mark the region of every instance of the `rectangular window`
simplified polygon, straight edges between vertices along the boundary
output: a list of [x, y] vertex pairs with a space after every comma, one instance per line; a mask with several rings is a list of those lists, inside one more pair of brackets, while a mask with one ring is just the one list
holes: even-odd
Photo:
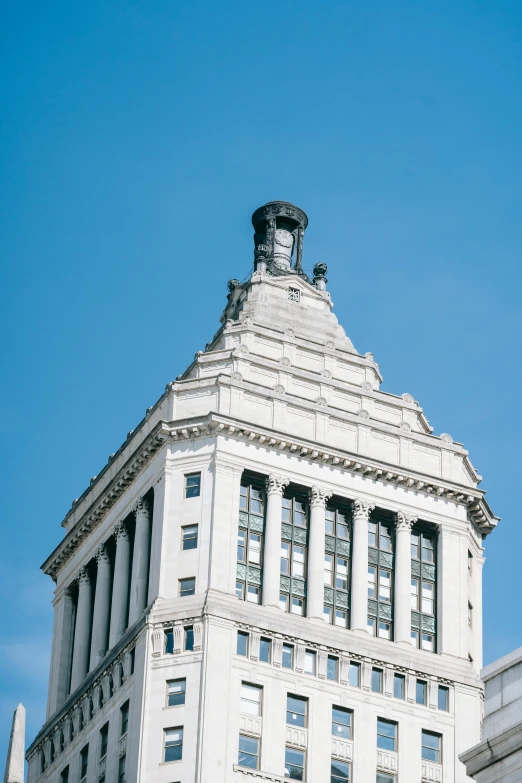
[[60, 774], [60, 783], [69, 783], [69, 766], [67, 765], [62, 771]]
[[281, 581], [280, 608], [285, 611], [302, 616], [305, 614], [305, 604], [304, 597], [306, 589], [307, 554], [308, 533], [307, 529], [308, 519], [308, 506], [306, 498], [287, 492], [282, 499], [281, 551], [280, 558]]
[[259, 660], [263, 662], [270, 663], [271, 661], [271, 647], [272, 643], [269, 638], [261, 637], [260, 641], [260, 645]]
[[200, 496], [201, 473], [185, 474], [185, 498], [189, 498], [196, 497]]
[[286, 719], [287, 725], [303, 728], [306, 727], [307, 717], [307, 699], [298, 696], [288, 695], [287, 698], [287, 715]]
[[414, 529], [411, 534], [411, 555], [412, 559], [411, 596], [412, 621], [411, 634], [411, 641], [413, 646], [431, 652], [435, 652], [436, 644], [435, 632], [436, 628], [436, 570], [435, 557], [436, 537], [434, 533]]
[[427, 682], [420, 680], [416, 680], [416, 704], [426, 705], [427, 687]]
[[182, 550], [187, 550], [196, 549], [198, 544], [198, 524], [191, 525], [182, 527]]
[[194, 633], [193, 626], [185, 626], [184, 629], [184, 651], [193, 651], [194, 647]]
[[472, 623], [473, 617], [473, 609], [472, 605], [469, 601], [468, 603], [468, 625], [471, 629], [472, 628], [473, 622]]
[[472, 553], [468, 550], [468, 573], [470, 577], [472, 573], [472, 569], [473, 557]]
[[389, 514], [380, 511], [373, 514], [368, 524], [368, 544], [369, 542], [367, 583], [368, 595], [368, 616], [367, 623], [368, 631], [371, 635], [389, 640], [393, 639], [393, 626], [392, 622], [393, 612], [394, 549], [393, 524]]
[[179, 596], [182, 597], [193, 595], [195, 594], [195, 579], [194, 577], [179, 579]]
[[125, 783], [125, 775], [126, 759], [126, 755], [124, 754], [119, 758], [118, 767], [118, 783]]
[[394, 775], [390, 775], [383, 773], [377, 773], [376, 778], [376, 783], [396, 783], [396, 778]]
[[334, 656], [329, 655], [327, 659], [327, 680], [338, 681], [338, 658]]
[[134, 675], [135, 663], [135, 647], [133, 647], [130, 651], [129, 655], [130, 659], [130, 675]]
[[352, 712], [342, 707], [332, 706], [332, 736], [337, 739], [350, 740], [352, 739]]
[[449, 711], [449, 688], [444, 686], [438, 685], [438, 709], [444, 711]]
[[349, 600], [351, 511], [348, 507], [336, 506], [329, 506], [325, 512], [326, 533], [324, 563], [324, 584], [334, 589], [327, 591], [325, 597], [328, 605], [324, 607], [324, 618], [326, 622], [346, 629], [349, 625]]
[[283, 644], [282, 651], [282, 668], [293, 669], [294, 646], [288, 644]]
[[261, 716], [261, 703], [262, 687], [243, 682], [242, 682], [241, 687], [240, 710], [242, 713], [256, 716]]
[[120, 709], [120, 737], [124, 736], [127, 732], [128, 728], [129, 710], [129, 701], [126, 701]]
[[382, 689], [383, 671], [377, 668], [372, 668], [371, 681], [371, 689], [373, 692], [382, 693]]
[[100, 730], [100, 757], [99, 755], [100, 760], [104, 758], [107, 753], [108, 741], [108, 737], [109, 723], [106, 723]]
[[428, 731], [422, 730], [422, 759], [428, 761], [436, 763], [441, 763], [441, 735]]
[[350, 764], [347, 762], [343, 762], [336, 759], [331, 759], [331, 770], [330, 779], [331, 783], [347, 783], [350, 779]]
[[238, 630], [237, 637], [236, 654], [242, 656], [248, 656], [248, 644], [249, 634]]
[[315, 675], [316, 671], [316, 653], [313, 651], [307, 650], [305, 651], [304, 666], [304, 672], [308, 674]]
[[394, 674], [394, 681], [393, 685], [394, 689], [394, 697], [403, 700], [405, 697], [405, 676], [398, 674]]
[[82, 781], [86, 780], [88, 771], [88, 760], [89, 746], [87, 745], [80, 751], [80, 780]]
[[303, 781], [304, 777], [305, 755], [304, 751], [299, 750], [287, 746], [285, 749], [285, 772], [284, 777], [294, 780]]
[[166, 654], [172, 654], [174, 647], [174, 637], [173, 630], [167, 630], [164, 635], [165, 639], [164, 649]]
[[166, 729], [164, 733], [164, 762], [178, 761], [182, 759], [183, 743], [183, 727], [175, 727], [177, 728]]
[[236, 594], [239, 599], [259, 604], [262, 584], [262, 565], [263, 549], [265, 502], [265, 492], [263, 484], [256, 480], [244, 476], [240, 489], [240, 508], [238, 528], [237, 557], [238, 566], [237, 571]]
[[259, 769], [259, 740], [260, 739], [240, 734], [239, 737], [238, 760], [238, 765], [252, 769]]
[[349, 685], [356, 687], [360, 687], [360, 663], [350, 662], [349, 671]]
[[377, 720], [377, 747], [384, 750], [395, 752], [397, 748], [397, 723], [379, 718]]
[[186, 684], [186, 680], [184, 677], [183, 679], [179, 679], [167, 681], [167, 706], [169, 707], [185, 705]]

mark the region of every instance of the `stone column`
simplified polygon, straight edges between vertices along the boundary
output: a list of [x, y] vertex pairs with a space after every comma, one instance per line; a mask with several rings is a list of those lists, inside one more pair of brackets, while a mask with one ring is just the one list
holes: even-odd
[[97, 550], [95, 554], [97, 565], [97, 575], [95, 592], [89, 670], [95, 668], [105, 655], [108, 648], [109, 626], [109, 618], [111, 598], [111, 562], [105, 544], [102, 544]]
[[267, 495], [263, 571], [263, 582], [262, 601], [263, 605], [279, 607], [281, 529], [282, 507], [282, 497], [285, 489], [289, 482], [287, 479], [271, 474], [266, 481]]
[[130, 560], [130, 538], [124, 523], [120, 522], [115, 526], [114, 533], [116, 541], [116, 550], [114, 570], [112, 601], [109, 640], [109, 650], [123, 637], [127, 627], [127, 621], [129, 590]]
[[310, 503], [311, 507], [309, 543], [308, 550], [307, 595], [307, 617], [324, 620], [324, 567], [325, 545], [325, 510], [326, 504], [332, 493], [315, 486], [310, 490]]
[[141, 615], [146, 606], [148, 581], [150, 546], [150, 506], [142, 497], [137, 503], [134, 510], [136, 522], [134, 542], [129, 611], [129, 626], [133, 625]]
[[78, 596], [74, 642], [70, 693], [74, 692], [84, 679], [88, 671], [91, 630], [92, 587], [90, 578], [86, 568], [82, 567], [78, 574]]
[[411, 646], [411, 531], [413, 524], [417, 521], [417, 517], [406, 511], [399, 511], [397, 515], [395, 551], [394, 586], [394, 640], [400, 644]]
[[54, 609], [55, 611], [52, 656], [51, 683], [48, 700], [47, 713], [48, 719], [66, 701], [69, 690], [69, 684], [73, 646], [74, 620], [74, 598], [70, 589], [66, 588], [61, 596], [55, 603]]
[[351, 591], [351, 621], [350, 625], [351, 629], [367, 633], [368, 599], [368, 522], [369, 516], [374, 507], [372, 503], [358, 498], [354, 500], [353, 541], [351, 563], [352, 570]]

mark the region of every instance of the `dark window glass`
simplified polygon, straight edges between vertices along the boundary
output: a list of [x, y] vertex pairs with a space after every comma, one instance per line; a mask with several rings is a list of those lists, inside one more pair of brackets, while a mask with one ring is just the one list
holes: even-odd
[[449, 688], [439, 685], [438, 690], [438, 709], [444, 711], [449, 711]]
[[287, 695], [287, 725], [301, 727], [306, 727], [306, 716], [307, 700], [303, 698], [291, 695]]
[[350, 780], [350, 767], [349, 763], [340, 761], [335, 759], [331, 759], [331, 775], [330, 779], [331, 783], [344, 783]]
[[198, 473], [191, 474], [185, 475], [185, 497], [187, 498], [196, 497], [200, 495], [201, 474]]
[[118, 767], [118, 783], [125, 783], [125, 774], [126, 758], [125, 754], [119, 758]]
[[174, 647], [174, 637], [173, 630], [165, 631], [165, 653], [169, 654], [173, 653]]
[[238, 631], [237, 636], [237, 641], [236, 654], [242, 656], [247, 656], [248, 648], [248, 637], [249, 637], [248, 633]]
[[88, 756], [89, 746], [87, 745], [81, 750], [80, 755], [80, 779], [83, 780], [87, 777], [88, 767]]
[[376, 668], [372, 668], [371, 683], [371, 688], [373, 692], [382, 693], [382, 677], [383, 673], [382, 670]]
[[394, 697], [400, 699], [405, 699], [405, 676], [398, 674], [394, 674]]
[[290, 747], [285, 747], [285, 773], [284, 777], [294, 780], [300, 781], [304, 781], [304, 766], [305, 756], [304, 752]]
[[182, 759], [183, 741], [183, 727], [179, 727], [165, 730], [164, 762], [178, 761]]
[[270, 663], [271, 657], [271, 640], [267, 638], [261, 637], [260, 644], [260, 650], [259, 659], [263, 662]]
[[186, 679], [182, 679], [172, 680], [167, 682], [167, 706], [179, 706], [185, 704]]
[[354, 687], [360, 687], [360, 664], [351, 662], [349, 668], [349, 684]]
[[130, 654], [130, 675], [134, 674], [135, 664], [135, 648], [133, 647], [130, 651], [129, 656]]
[[282, 653], [282, 667], [284, 668], [293, 669], [293, 664], [294, 646], [287, 644], [283, 644]]
[[441, 736], [437, 734], [423, 730], [422, 733], [422, 759], [436, 763], [441, 763]]
[[186, 526], [182, 528], [182, 550], [189, 550], [197, 548], [198, 542], [198, 524]]
[[417, 680], [416, 683], [416, 704], [426, 705], [426, 699], [427, 685], [425, 681]]
[[108, 735], [109, 725], [107, 722], [100, 730], [100, 759], [104, 758], [107, 752], [108, 742]]
[[195, 594], [195, 577], [180, 579], [179, 582], [179, 593], [180, 597], [189, 596]]
[[392, 775], [382, 774], [384, 773], [377, 773], [376, 778], [376, 783], [396, 783], [396, 777]]
[[377, 723], [377, 747], [384, 750], [395, 752], [396, 748], [397, 727], [396, 723], [378, 718]]
[[128, 729], [129, 707], [129, 703], [127, 700], [120, 709], [120, 737], [126, 734]]
[[327, 661], [327, 679], [337, 681], [338, 677], [338, 658], [334, 656], [329, 655]]
[[299, 596], [304, 595], [307, 566], [307, 500], [290, 492], [282, 498], [282, 537], [280, 553], [280, 569], [282, 574], [290, 577], [282, 587], [279, 603], [281, 610], [303, 616], [305, 615], [305, 599]]
[[69, 766], [66, 766], [62, 771], [60, 775], [60, 782], [63, 783], [69, 783]]
[[352, 731], [352, 715], [351, 711], [340, 707], [332, 706], [332, 737], [345, 740], [350, 740]]
[[184, 627], [184, 647], [185, 651], [192, 651], [194, 648], [194, 633], [193, 626]]
[[256, 769], [258, 768], [259, 752], [259, 739], [243, 735], [239, 735], [239, 741], [238, 764], [240, 766]]

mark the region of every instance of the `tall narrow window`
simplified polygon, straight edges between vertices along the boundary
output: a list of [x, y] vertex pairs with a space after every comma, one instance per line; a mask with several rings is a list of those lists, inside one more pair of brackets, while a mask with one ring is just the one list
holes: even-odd
[[449, 687], [438, 685], [438, 709], [444, 711], [449, 711]]
[[350, 662], [349, 669], [349, 685], [353, 687], [360, 687], [360, 663]]
[[285, 749], [285, 773], [283, 777], [299, 781], [304, 781], [305, 756], [305, 752], [288, 746]]
[[332, 706], [332, 736], [337, 739], [350, 740], [352, 739], [352, 712], [342, 707]]
[[286, 721], [288, 725], [295, 727], [304, 728], [307, 724], [307, 699], [289, 694], [287, 697], [287, 717]]
[[377, 748], [394, 752], [397, 750], [397, 723], [379, 718], [377, 719]]
[[391, 640], [393, 636], [393, 586], [394, 550], [393, 523], [391, 517], [380, 511], [379, 513], [373, 514], [369, 522], [368, 577], [368, 630], [372, 635]]
[[100, 730], [100, 752], [99, 756], [100, 760], [104, 758], [107, 754], [108, 742], [108, 737], [109, 723], [106, 723]]
[[306, 576], [307, 560], [308, 526], [308, 508], [306, 498], [292, 493], [285, 493], [282, 502], [282, 523], [280, 595], [280, 607], [285, 611], [300, 615], [305, 615]]
[[237, 636], [236, 650], [236, 654], [242, 656], [247, 656], [248, 652], [248, 646], [249, 634], [245, 632], [238, 631]]
[[336, 759], [331, 759], [331, 775], [330, 777], [331, 783], [348, 783], [351, 779], [350, 773], [351, 771], [350, 764]]
[[294, 653], [294, 646], [289, 644], [283, 644], [282, 651], [282, 668], [293, 669]]
[[271, 663], [271, 653], [272, 643], [270, 638], [261, 637], [260, 641], [259, 660], [266, 663]]
[[179, 579], [179, 596], [182, 597], [190, 596], [195, 594], [195, 577], [188, 577], [190, 578]]
[[125, 735], [128, 729], [129, 709], [129, 701], [126, 701], [120, 709], [120, 737]]
[[243, 477], [240, 489], [240, 503], [237, 550], [236, 585], [236, 595], [241, 600], [246, 600], [253, 603], [260, 603], [262, 584], [262, 566], [265, 505], [265, 493], [263, 485], [260, 481]]
[[243, 682], [241, 685], [240, 710], [242, 713], [257, 716], [261, 716], [261, 707], [262, 687]]
[[126, 755], [124, 754], [119, 758], [118, 767], [118, 783], [125, 783], [125, 779]]
[[201, 477], [201, 473], [197, 472], [199, 473], [194, 473], [185, 475], [185, 498], [197, 497], [200, 495]]
[[324, 617], [327, 622], [345, 628], [349, 627], [349, 602], [350, 566], [351, 513], [347, 507], [339, 506], [330, 506], [325, 510], [326, 534], [325, 538], [324, 609]]
[[69, 766], [67, 765], [62, 771], [60, 774], [60, 783], [69, 783]]
[[197, 548], [198, 540], [198, 524], [193, 524], [182, 527], [182, 550], [188, 550]]
[[405, 676], [400, 674], [395, 673], [394, 676], [393, 689], [394, 687], [394, 697], [400, 699], [404, 700], [405, 696]]
[[414, 528], [411, 534], [411, 638], [413, 646], [432, 652], [436, 652], [436, 565], [435, 561], [436, 537], [434, 533], [420, 529]]
[[180, 679], [167, 681], [167, 706], [169, 707], [185, 705], [186, 679]]
[[422, 705], [426, 705], [427, 697], [427, 685], [426, 681], [420, 680], [416, 680], [416, 703]]
[[88, 767], [88, 760], [89, 746], [87, 745], [80, 751], [80, 779], [81, 783], [87, 779]]
[[376, 668], [372, 668], [371, 677], [371, 691], [378, 693], [382, 693], [383, 673], [381, 669]]
[[441, 763], [441, 735], [428, 731], [422, 730], [422, 759], [436, 763]]
[[338, 675], [339, 659], [335, 656], [328, 655], [327, 660], [327, 679], [334, 681], [338, 681]]
[[174, 728], [165, 730], [164, 735], [164, 762], [178, 761], [182, 759], [183, 743], [183, 727]]
[[238, 761], [238, 765], [244, 767], [255, 769], [259, 769], [259, 739], [241, 734], [239, 736]]

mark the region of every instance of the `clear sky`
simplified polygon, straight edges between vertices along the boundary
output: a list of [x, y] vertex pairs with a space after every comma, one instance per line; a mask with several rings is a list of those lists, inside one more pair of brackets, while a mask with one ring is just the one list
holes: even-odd
[[6, 748], [12, 710], [21, 699], [28, 709], [28, 739], [32, 739], [44, 717], [52, 618], [52, 583], [38, 568], [61, 538], [60, 523], [68, 508], [161, 393], [214, 334], [225, 301], [227, 279], [248, 275], [252, 262], [251, 211], [272, 198], [293, 201], [310, 215], [303, 266], [325, 261], [336, 313], [359, 352], [373, 351], [384, 376], [383, 390], [415, 395], [438, 434], [445, 431], [466, 445], [501, 524], [485, 544], [484, 623], [486, 663], [522, 644], [520, 613], [522, 531], [519, 520], [520, 459], [522, 174], [522, 6], [516, 0], [406, 1], [267, 0], [263, 3], [222, 0], [95, 0], [80, 2], [3, 0], [0, 33], [0, 218], [2, 377], [0, 393], [2, 503], [0, 682], [0, 763]]

